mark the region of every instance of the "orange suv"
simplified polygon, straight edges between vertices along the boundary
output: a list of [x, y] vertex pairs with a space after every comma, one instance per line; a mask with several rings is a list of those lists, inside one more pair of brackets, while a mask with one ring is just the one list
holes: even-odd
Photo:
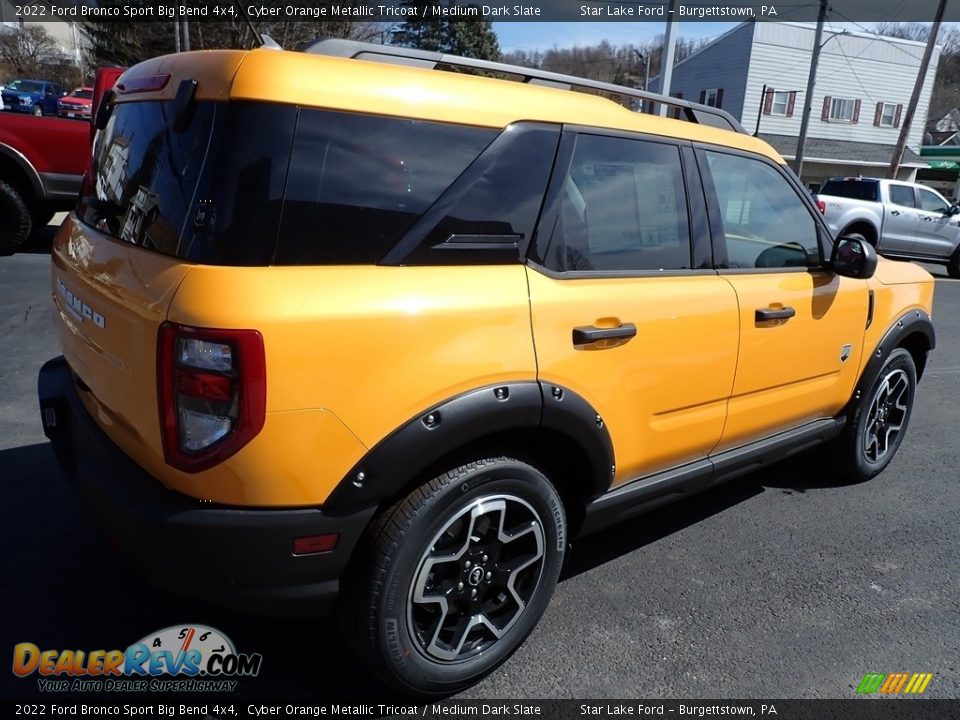
[[151, 60], [126, 71], [98, 114], [92, 174], [53, 248], [52, 291], [63, 354], [41, 369], [38, 392], [45, 431], [85, 505], [148, 577], [161, 584], [249, 608], [315, 614], [338, 602], [346, 632], [361, 657], [388, 683], [424, 695], [454, 692], [499, 666], [532, 631], [552, 595], [571, 538], [722, 482], [819, 443], [831, 442], [838, 472], [864, 479], [886, 468], [904, 438], [919, 380], [933, 344], [931, 276], [917, 266], [881, 260], [861, 237], [833, 239], [808, 194], [769, 145], [748, 135], [722, 110], [553, 73], [388, 47], [327, 40], [302, 52], [259, 50], [188, 53]]

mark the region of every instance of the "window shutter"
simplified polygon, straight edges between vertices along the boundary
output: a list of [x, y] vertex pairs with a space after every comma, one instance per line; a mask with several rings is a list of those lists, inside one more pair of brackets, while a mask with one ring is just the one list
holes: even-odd
[[701, 90], [699, 96], [699, 102], [700, 104], [704, 104], [706, 99], [706, 92], [705, 90]]
[[769, 86], [766, 90], [766, 94], [763, 100], [763, 115], [770, 115], [772, 110], [772, 106], [775, 89]]
[[788, 95], [788, 100], [786, 112], [786, 117], [792, 117], [794, 113], [795, 102], [797, 93], [796, 91], [791, 91]]
[[883, 103], [879, 101], [876, 105], [874, 121], [873, 125], [879, 127], [882, 119]]
[[854, 101], [853, 115], [852, 118], [852, 123], [854, 124], [858, 123], [861, 105], [861, 100], [858, 99]]
[[825, 121], [829, 119], [830, 114], [831, 98], [830, 96], [825, 96], [823, 104], [821, 119]]
[[719, 88], [717, 91], [716, 100], [716, 108], [722, 108], [723, 94], [723, 88]]
[[896, 108], [894, 120], [894, 128], [900, 128], [901, 115], [903, 107], [903, 104], [897, 104]]

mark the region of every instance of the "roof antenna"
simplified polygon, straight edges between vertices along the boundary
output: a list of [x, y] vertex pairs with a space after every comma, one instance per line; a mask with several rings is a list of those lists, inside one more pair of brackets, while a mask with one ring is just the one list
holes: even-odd
[[283, 49], [280, 45], [268, 35], [259, 33], [253, 24], [241, 0], [234, 0], [234, 5], [260, 47], [265, 47], [273, 49]]

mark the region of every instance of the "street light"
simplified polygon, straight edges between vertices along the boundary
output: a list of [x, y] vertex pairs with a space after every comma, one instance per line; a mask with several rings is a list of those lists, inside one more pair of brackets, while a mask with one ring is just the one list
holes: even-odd
[[643, 64], [644, 68], [644, 72], [643, 91], [647, 91], [649, 83], [649, 61], [639, 50], [635, 49], [633, 51], [636, 56]]

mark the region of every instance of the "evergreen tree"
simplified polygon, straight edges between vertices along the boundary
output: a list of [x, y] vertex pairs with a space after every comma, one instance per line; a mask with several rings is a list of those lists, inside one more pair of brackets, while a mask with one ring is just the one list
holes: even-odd
[[498, 60], [500, 56], [498, 41], [490, 21], [452, 19], [458, 16], [443, 16], [435, 14], [433, 8], [449, 8], [458, 4], [455, 0], [403, 0], [402, 6], [417, 10], [416, 15], [410, 17], [392, 30], [390, 36], [392, 44], [419, 49], [436, 51], [480, 59]]

